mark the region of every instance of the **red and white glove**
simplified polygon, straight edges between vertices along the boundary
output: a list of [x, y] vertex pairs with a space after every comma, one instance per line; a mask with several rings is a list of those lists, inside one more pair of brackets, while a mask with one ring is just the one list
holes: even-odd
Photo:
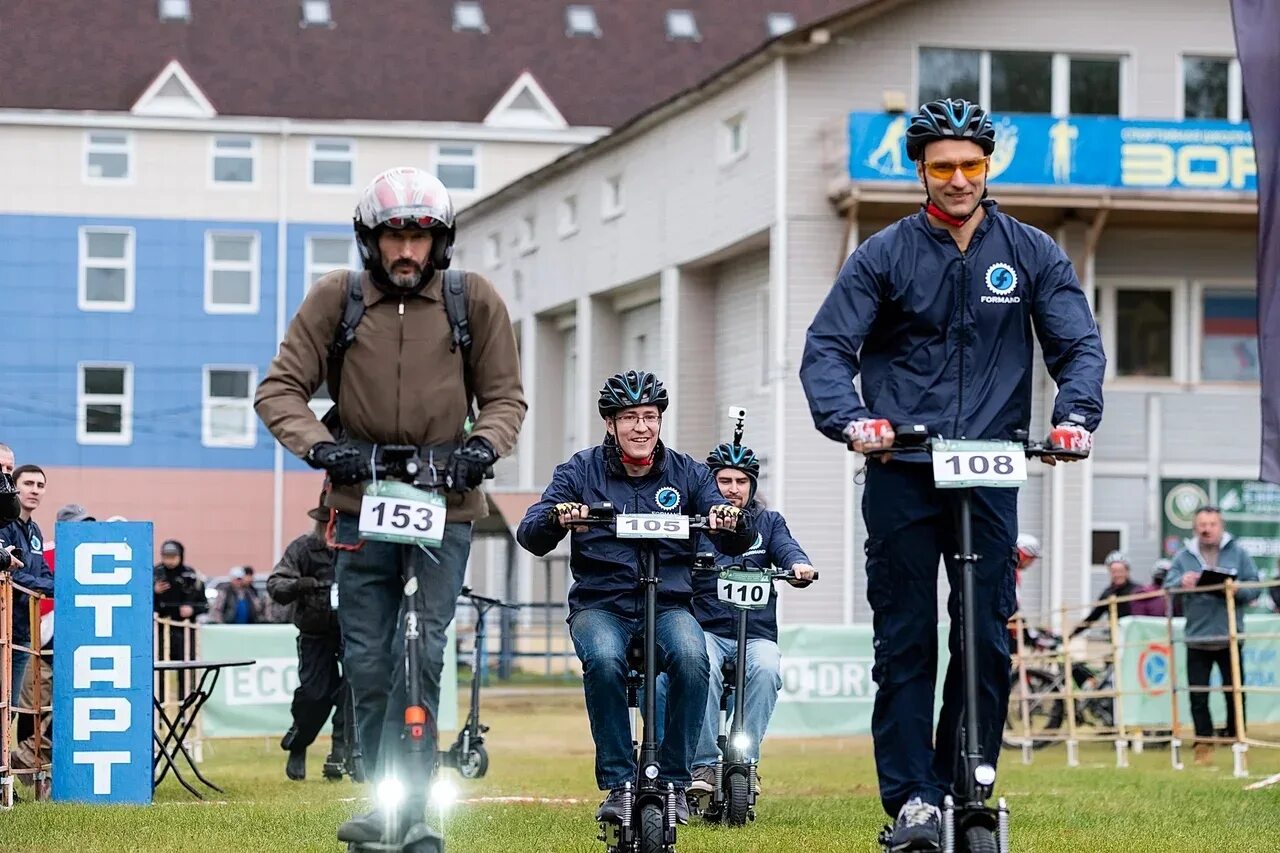
[[886, 448], [893, 443], [894, 433], [889, 421], [885, 419], [860, 419], [851, 422], [844, 430], [843, 434], [849, 448], [861, 452], [870, 449]]
[[1060, 424], [1051, 431], [1049, 438], [1050, 443], [1053, 447], [1076, 452], [1082, 452], [1087, 455], [1093, 447], [1093, 436], [1091, 432], [1079, 426], [1071, 424]]

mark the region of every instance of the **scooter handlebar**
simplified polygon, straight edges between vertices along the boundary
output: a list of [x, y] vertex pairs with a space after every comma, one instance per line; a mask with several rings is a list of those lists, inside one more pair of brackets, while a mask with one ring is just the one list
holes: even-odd
[[[931, 450], [933, 441], [941, 437], [929, 435], [927, 427], [916, 424], [898, 425], [894, 427], [895, 439], [890, 447], [866, 452], [867, 457], [877, 457], [892, 453], [913, 449]], [[1027, 431], [1017, 430], [1012, 441], [1022, 444], [1027, 457], [1051, 457], [1062, 459], [1082, 460], [1089, 456], [1089, 451], [1067, 449], [1055, 446], [1048, 437], [1043, 441], [1029, 441]]]

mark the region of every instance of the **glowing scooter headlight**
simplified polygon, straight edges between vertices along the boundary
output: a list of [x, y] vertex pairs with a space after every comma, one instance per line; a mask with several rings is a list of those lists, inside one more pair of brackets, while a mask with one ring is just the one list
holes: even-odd
[[403, 783], [395, 777], [389, 777], [378, 783], [376, 791], [379, 802], [385, 807], [393, 809], [399, 806], [404, 801], [406, 792]]
[[748, 734], [741, 732], [733, 736], [732, 741], [733, 748], [744, 751], [749, 749], [752, 744], [752, 739]]

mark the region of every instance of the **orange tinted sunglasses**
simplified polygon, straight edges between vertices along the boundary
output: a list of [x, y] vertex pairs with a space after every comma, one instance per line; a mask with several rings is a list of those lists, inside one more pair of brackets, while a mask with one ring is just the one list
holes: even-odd
[[979, 159], [967, 160], [959, 162], [939, 161], [928, 161], [924, 163], [924, 168], [927, 174], [938, 180], [950, 180], [958, 168], [965, 178], [971, 180], [983, 174], [986, 170], [989, 158], [985, 157]]

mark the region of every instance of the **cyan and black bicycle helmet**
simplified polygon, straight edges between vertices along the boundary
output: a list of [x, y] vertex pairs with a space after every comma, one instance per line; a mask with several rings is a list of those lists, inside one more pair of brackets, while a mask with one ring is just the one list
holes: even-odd
[[666, 410], [669, 401], [667, 393], [661, 381], [653, 373], [632, 370], [625, 373], [618, 373], [606, 379], [601, 389], [597, 407], [602, 417], [610, 417], [625, 409], [646, 405], [655, 405], [661, 413]]
[[987, 156], [991, 156], [995, 146], [995, 130], [987, 112], [967, 100], [953, 98], [938, 100], [924, 105], [911, 121], [906, 132], [906, 148], [908, 156], [912, 161], [921, 161], [927, 143], [948, 139], [968, 139], [978, 144]]
[[714, 473], [719, 470], [729, 468], [744, 471], [753, 481], [759, 478], [760, 467], [759, 460], [753, 450], [745, 446], [726, 442], [719, 445], [711, 451], [706, 459], [706, 463]]

